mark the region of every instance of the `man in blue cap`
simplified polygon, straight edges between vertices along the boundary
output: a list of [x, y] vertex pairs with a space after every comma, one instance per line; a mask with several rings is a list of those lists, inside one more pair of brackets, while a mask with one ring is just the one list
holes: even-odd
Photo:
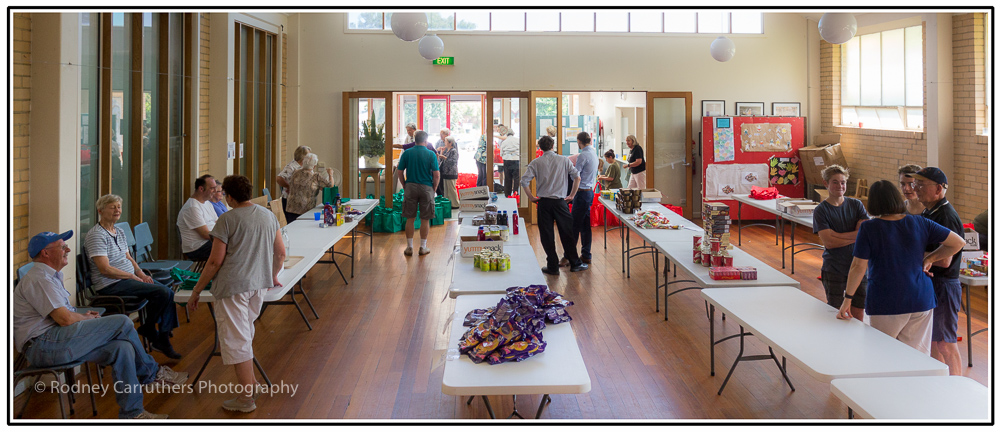
[[[949, 260], [944, 260], [934, 263], [930, 270], [937, 303], [933, 314], [931, 356], [948, 365], [951, 375], [963, 375], [960, 352], [957, 345], [958, 313], [960, 308], [962, 290], [959, 278], [959, 273], [961, 262], [961, 250]], [[964, 236], [963, 224], [957, 212], [945, 197], [949, 182], [943, 171], [936, 167], [927, 167], [910, 176], [915, 179], [914, 188], [918, 199], [924, 206], [923, 216], [947, 228], [960, 236]], [[928, 252], [934, 250], [938, 245], [928, 245]]]
[[151, 356], [144, 351], [133, 323], [126, 315], [99, 316], [97, 312], [78, 313], [69, 300], [69, 292], [64, 288], [62, 270], [68, 263], [71, 248], [64, 242], [74, 234], [71, 230], [63, 233], [43, 232], [31, 238], [28, 245], [28, 253], [34, 264], [13, 290], [13, 320], [15, 345], [33, 367], [50, 367], [82, 360], [112, 367], [116, 399], [119, 406], [119, 419], [165, 419], [166, 415], [150, 413], [143, 409], [142, 385], [152, 383], [179, 385], [185, 383], [189, 374], [176, 372], [165, 366], [158, 365]]

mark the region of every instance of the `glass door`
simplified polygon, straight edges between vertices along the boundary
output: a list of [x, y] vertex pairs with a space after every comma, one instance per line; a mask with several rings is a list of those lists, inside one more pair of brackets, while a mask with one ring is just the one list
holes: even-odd
[[[489, 178], [485, 183], [492, 190], [502, 196], [504, 193], [503, 186], [506, 179], [503, 173], [503, 160], [500, 154], [500, 145], [507, 137], [500, 134], [500, 125], [512, 132], [520, 147], [518, 167], [518, 177], [525, 167], [534, 157], [534, 140], [530, 139], [529, 122], [523, 120], [522, 113], [528, 112], [528, 104], [531, 93], [512, 91], [487, 92], [485, 118], [489, 119], [490, 127], [485, 133], [487, 145], [487, 158], [486, 171]], [[532, 222], [527, 199], [519, 201], [519, 216], [525, 219], [526, 224]], [[517, 190], [520, 196], [519, 180], [512, 177], [511, 182], [512, 191]], [[498, 190], [496, 184], [502, 185]]]
[[[342, 196], [363, 198], [370, 194], [376, 197], [385, 196], [387, 206], [392, 204], [391, 197], [395, 189], [392, 181], [394, 170], [385, 163], [385, 154], [392, 154], [392, 132], [386, 130], [386, 124], [392, 125], [392, 92], [345, 92], [343, 103], [344, 140], [340, 188]], [[335, 173], [335, 180], [339, 176]]]
[[662, 202], [684, 208], [683, 215], [688, 218], [692, 217], [693, 179], [692, 104], [692, 92], [687, 92], [647, 92], [646, 115], [647, 131], [649, 135], [647, 140], [648, 146], [646, 150], [647, 186], [658, 189], [663, 195]]
[[449, 97], [445, 95], [420, 95], [418, 105], [420, 122], [418, 128], [428, 133], [428, 141], [435, 145], [436, 149], [440, 136], [440, 131], [445, 128], [450, 128], [451, 109], [450, 108], [451, 102]]
[[[533, 138], [529, 148], [530, 161], [541, 155], [542, 151], [537, 145], [537, 141], [544, 135], [553, 136], [555, 143], [554, 148], [557, 153], [563, 148], [563, 116], [559, 114], [563, 113], [563, 98], [562, 92], [554, 91], [532, 91], [529, 100], [529, 136]], [[536, 220], [536, 206], [528, 207], [530, 220]], [[533, 180], [531, 187], [535, 194], [535, 184]]]

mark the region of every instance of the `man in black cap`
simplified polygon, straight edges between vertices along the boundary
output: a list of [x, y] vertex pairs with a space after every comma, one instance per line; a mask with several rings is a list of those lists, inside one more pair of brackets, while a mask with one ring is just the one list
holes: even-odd
[[[938, 261], [930, 269], [937, 303], [933, 316], [931, 356], [949, 366], [950, 375], [962, 375], [961, 358], [957, 344], [958, 312], [960, 308], [962, 289], [958, 278], [961, 261], [961, 250], [949, 260]], [[917, 198], [925, 207], [922, 216], [945, 227], [963, 237], [963, 224], [957, 212], [945, 197], [948, 186], [947, 176], [938, 167], [927, 167], [910, 176], [916, 180], [914, 185]], [[938, 245], [928, 245], [928, 252], [933, 251]]]
[[150, 413], [143, 408], [143, 385], [156, 382], [171, 385], [182, 385], [188, 378], [187, 372], [176, 372], [165, 366], [158, 365], [142, 347], [132, 321], [125, 314], [102, 317], [95, 311], [80, 312], [69, 303], [69, 293], [64, 287], [62, 270], [68, 263], [70, 248], [64, 242], [74, 234], [71, 230], [60, 234], [45, 231], [29, 239], [28, 252], [34, 264], [14, 289], [12, 298], [15, 347], [21, 352], [33, 367], [50, 367], [78, 361], [91, 362], [112, 368], [115, 395], [119, 406], [119, 419], [166, 419], [167, 415]]

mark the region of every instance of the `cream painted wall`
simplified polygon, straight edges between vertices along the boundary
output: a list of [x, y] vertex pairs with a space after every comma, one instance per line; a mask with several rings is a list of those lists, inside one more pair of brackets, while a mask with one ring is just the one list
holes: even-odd
[[[288, 133], [298, 140], [288, 145], [308, 144], [323, 159], [340, 163], [342, 92], [359, 90], [422, 91], [472, 90], [691, 91], [697, 113], [702, 99], [723, 99], [727, 101], [727, 112], [733, 112], [735, 101], [761, 101], [770, 109], [770, 102], [799, 101], [805, 112], [808, 93], [806, 52], [808, 40], [806, 18], [794, 13], [765, 13], [765, 35], [730, 35], [738, 47], [735, 59], [725, 63], [715, 62], [708, 53], [714, 35], [626, 35], [622, 36], [590, 35], [441, 35], [445, 45], [444, 55], [457, 58], [454, 67], [435, 67], [418, 55], [416, 43], [403, 42], [391, 34], [344, 33], [345, 21], [342, 13], [303, 13], [289, 19], [289, 43], [298, 49], [290, 59], [290, 102], [297, 99], [296, 131]], [[597, 54], [612, 52], [624, 62], [608, 61]], [[694, 133], [700, 132], [700, 116], [695, 116]], [[588, 63], [585, 67], [575, 67], [582, 59]]]

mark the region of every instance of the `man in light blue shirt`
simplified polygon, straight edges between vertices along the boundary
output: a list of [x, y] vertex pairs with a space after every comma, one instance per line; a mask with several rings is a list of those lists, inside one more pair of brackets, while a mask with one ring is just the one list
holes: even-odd
[[[590, 135], [586, 132], [580, 132], [577, 136], [577, 141], [580, 151], [576, 159], [575, 166], [580, 176], [580, 182], [577, 190], [571, 191], [575, 195], [572, 202], [572, 213], [573, 245], [579, 239], [581, 247], [579, 256], [583, 263], [590, 264], [592, 257], [591, 253], [592, 235], [590, 211], [594, 196], [593, 191], [596, 181], [598, 166], [598, 157], [592, 144]], [[568, 266], [570, 262], [567, 253], [560, 262], [560, 266]]]

